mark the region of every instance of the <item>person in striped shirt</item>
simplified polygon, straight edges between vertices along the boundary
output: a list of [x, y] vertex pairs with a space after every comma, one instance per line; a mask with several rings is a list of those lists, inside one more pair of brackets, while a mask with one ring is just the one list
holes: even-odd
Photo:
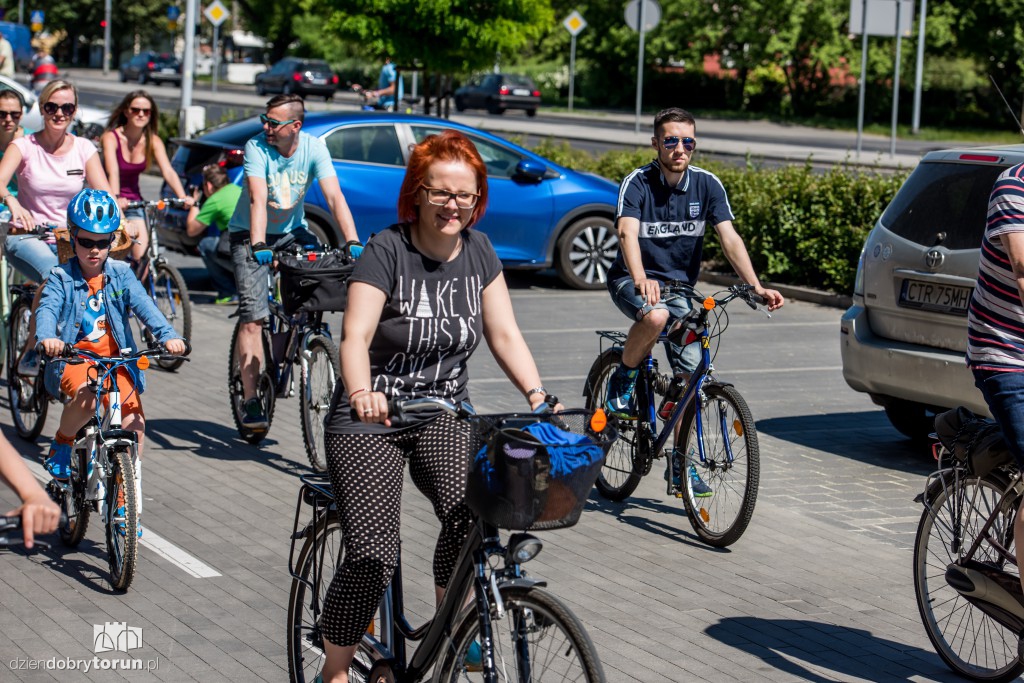
[[[995, 181], [989, 201], [986, 226], [981, 246], [977, 282], [968, 309], [968, 339], [967, 360], [976, 382], [1020, 467], [1024, 467], [1024, 163], [1005, 170]], [[1024, 501], [1014, 524], [1014, 540], [1019, 561], [1024, 561]]]

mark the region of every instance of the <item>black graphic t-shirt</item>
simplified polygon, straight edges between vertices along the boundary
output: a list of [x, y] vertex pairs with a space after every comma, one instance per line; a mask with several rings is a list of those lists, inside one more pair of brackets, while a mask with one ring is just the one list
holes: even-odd
[[[350, 278], [350, 282], [364, 282], [382, 290], [388, 297], [369, 349], [372, 391], [383, 392], [391, 398], [439, 397], [455, 402], [469, 399], [466, 361], [483, 338], [482, 293], [501, 272], [501, 264], [488, 238], [482, 233], [467, 229], [462, 232], [462, 251], [450, 262], [440, 263], [421, 254], [411, 243], [408, 224], [389, 227], [369, 241]], [[391, 429], [382, 425], [361, 423], [354, 415], [343, 384], [338, 382], [325, 431], [337, 434], [385, 433]]]

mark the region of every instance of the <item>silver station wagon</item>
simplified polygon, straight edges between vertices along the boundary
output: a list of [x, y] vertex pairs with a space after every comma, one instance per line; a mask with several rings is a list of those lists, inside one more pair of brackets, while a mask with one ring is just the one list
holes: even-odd
[[987, 416], [987, 407], [965, 363], [967, 308], [975, 282], [990, 193], [996, 177], [1008, 167], [1024, 161], [1024, 144], [1001, 147], [954, 149], [928, 153], [900, 189], [867, 238], [857, 269], [852, 305], [842, 317], [840, 341], [844, 378], [853, 389], [868, 393], [876, 404], [881, 405], [895, 428], [912, 439], [924, 439], [933, 429], [933, 414], [960, 404]]

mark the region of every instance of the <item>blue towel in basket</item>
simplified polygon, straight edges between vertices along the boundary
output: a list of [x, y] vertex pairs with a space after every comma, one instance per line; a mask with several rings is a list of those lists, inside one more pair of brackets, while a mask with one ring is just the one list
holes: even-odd
[[555, 478], [564, 478], [579, 470], [588, 468], [603, 458], [603, 450], [588, 436], [574, 433], [560, 429], [548, 422], [537, 422], [525, 427], [523, 431], [529, 433], [546, 446], [550, 459], [550, 475]]

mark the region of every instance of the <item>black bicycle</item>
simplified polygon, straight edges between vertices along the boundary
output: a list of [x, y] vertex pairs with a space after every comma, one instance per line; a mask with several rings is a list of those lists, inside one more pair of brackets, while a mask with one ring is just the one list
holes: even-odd
[[35, 375], [30, 376], [18, 374], [18, 366], [23, 350], [29, 347], [29, 333], [32, 315], [32, 303], [38, 287], [34, 284], [11, 285], [8, 290], [13, 301], [8, 322], [8, 339], [5, 363], [7, 374], [9, 405], [15, 430], [20, 437], [30, 441], [36, 439], [41, 432], [45, 423], [50, 399], [43, 385], [42, 369]]
[[[405, 618], [400, 564], [362, 641], [350, 670], [353, 680], [414, 682], [426, 679], [451, 683], [458, 681], [605, 681], [596, 649], [579, 620], [567, 606], [544, 589], [546, 582], [528, 577], [522, 567], [542, 550], [542, 541], [524, 530], [565, 528], [576, 523], [616, 431], [600, 410], [536, 414], [475, 415], [467, 405], [456, 406], [438, 399], [416, 399], [394, 407], [392, 421], [400, 424], [403, 413], [439, 407], [462, 419], [481, 447], [469, 464], [467, 501], [476, 516], [474, 528], [461, 550], [455, 572], [433, 619], [415, 628]], [[321, 620], [325, 593], [344, 555], [344, 541], [329, 480], [323, 475], [305, 475], [301, 479], [288, 566], [293, 578], [288, 611], [288, 657], [291, 682], [314, 681], [322, 670], [325, 656]], [[568, 445], [538, 435], [550, 427], [567, 436]], [[522, 529], [503, 542], [498, 528]], [[407, 651], [410, 640], [419, 643], [412, 654]]]
[[[707, 545], [726, 547], [741, 538], [753, 514], [759, 483], [759, 446], [753, 418], [745, 400], [731, 384], [715, 379], [711, 341], [723, 333], [729, 321], [724, 307], [737, 298], [755, 309], [764, 302], [749, 285], [736, 285], [707, 298], [686, 283], [670, 282], [663, 286], [663, 301], [675, 297], [688, 297], [695, 305], [687, 317], [659, 338], [662, 344], [700, 343], [701, 357], [688, 382], [658, 372], [658, 362], [649, 353], [640, 366], [635, 389], [636, 403], [630, 415], [620, 420], [620, 438], [612, 449], [596, 483], [600, 495], [615, 502], [626, 499], [651, 470], [654, 459], [664, 457], [666, 445], [680, 419], [685, 461], [674, 466], [668, 457], [666, 467], [667, 495], [680, 495], [694, 531]], [[603, 343], [609, 340], [611, 347], [602, 349], [588, 374], [583, 393], [588, 409], [606, 405], [609, 381], [621, 362], [626, 333], [616, 331], [597, 331]]]
[[328, 414], [335, 385], [340, 376], [339, 350], [332, 337], [329, 325], [322, 320], [324, 312], [344, 309], [344, 301], [338, 301], [338, 294], [351, 268], [351, 260], [342, 249], [306, 249], [292, 242], [274, 248], [279, 265], [302, 263], [307, 267], [322, 264], [328, 267], [306, 270], [296, 269], [295, 274], [281, 274], [268, 267], [269, 314], [262, 327], [263, 361], [257, 383], [257, 394], [268, 422], [268, 428], [255, 429], [243, 425], [244, 397], [237, 342], [241, 322], [235, 324], [230, 343], [229, 362], [229, 391], [233, 419], [240, 436], [250, 444], [258, 444], [268, 435], [277, 397], [292, 397], [295, 393], [295, 366], [299, 368], [300, 415], [304, 444], [311, 466], [318, 471], [326, 470], [326, 457], [324, 451], [324, 421]]

